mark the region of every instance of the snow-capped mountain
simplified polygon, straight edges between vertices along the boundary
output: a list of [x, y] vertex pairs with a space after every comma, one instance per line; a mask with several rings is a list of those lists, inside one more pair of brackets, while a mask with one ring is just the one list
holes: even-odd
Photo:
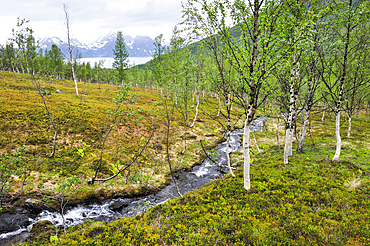
[[99, 49], [103, 47], [108, 43], [114, 41], [115, 41], [116, 35], [115, 33], [111, 33], [109, 34], [101, 37], [91, 43], [88, 44], [88, 47], [91, 49], [95, 50]]
[[150, 37], [146, 36], [136, 36], [132, 43], [130, 43], [128, 51], [130, 54], [130, 49], [132, 53], [143, 54], [148, 54], [148, 56], [152, 56], [154, 52], [154, 46], [153, 41]]
[[[106, 36], [100, 37], [95, 41], [89, 44], [84, 44], [80, 42], [76, 39], [71, 40], [73, 51], [73, 57], [77, 57], [77, 54], [81, 54], [83, 58], [98, 57], [113, 57], [113, 50], [115, 45], [116, 37], [116, 33], [111, 33]], [[127, 35], [124, 38], [126, 44], [126, 48], [128, 52], [130, 57], [147, 57], [152, 56], [154, 49], [153, 41], [150, 37], [146, 36], [137, 36], [133, 38]], [[43, 51], [52, 49], [52, 44], [56, 44], [62, 51], [62, 52], [67, 58], [68, 54], [68, 45], [66, 40], [63, 40], [57, 37], [43, 38], [39, 40], [39, 46]]]
[[50, 38], [50, 37], [48, 38], [43, 38], [39, 39], [39, 47], [45, 51], [46, 50], [50, 50], [52, 45], [52, 44], [56, 44], [61, 50], [65, 44], [66, 46], [66, 43], [59, 38], [58, 37], [54, 37]]

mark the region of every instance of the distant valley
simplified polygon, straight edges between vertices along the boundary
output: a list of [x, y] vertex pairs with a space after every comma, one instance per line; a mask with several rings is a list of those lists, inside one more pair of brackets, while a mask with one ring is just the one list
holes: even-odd
[[[72, 39], [73, 55], [76, 58], [80, 53], [83, 58], [100, 57], [104, 58], [113, 57], [113, 51], [116, 39], [116, 33], [113, 33], [106, 36], [101, 37], [95, 41], [89, 44], [84, 44], [76, 39]], [[126, 47], [130, 57], [152, 57], [154, 49], [153, 40], [148, 36], [137, 36], [134, 38], [128, 35], [124, 36]], [[67, 56], [68, 52], [68, 45], [67, 40], [63, 40], [57, 37], [50, 37], [46, 38], [41, 38], [39, 41], [39, 46], [43, 51], [50, 50], [52, 45], [55, 44], [59, 47], [64, 55]]]

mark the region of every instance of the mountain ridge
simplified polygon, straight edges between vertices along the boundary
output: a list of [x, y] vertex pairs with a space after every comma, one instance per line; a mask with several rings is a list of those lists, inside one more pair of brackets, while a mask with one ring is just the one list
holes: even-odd
[[[80, 53], [83, 58], [106, 57], [113, 57], [113, 50], [115, 45], [116, 37], [116, 33], [110, 33], [109, 35], [103, 36], [88, 44], [82, 43], [75, 38], [71, 39], [73, 53], [73, 57], [78, 57]], [[125, 35], [124, 38], [129, 57], [149, 57], [153, 55], [154, 51], [154, 47], [153, 40], [148, 36], [141, 36], [139, 35], [134, 38], [129, 35]], [[43, 50], [50, 50], [53, 44], [57, 45], [61, 50], [64, 56], [68, 58], [69, 51], [67, 42], [58, 37], [48, 37], [39, 39], [39, 48]]]

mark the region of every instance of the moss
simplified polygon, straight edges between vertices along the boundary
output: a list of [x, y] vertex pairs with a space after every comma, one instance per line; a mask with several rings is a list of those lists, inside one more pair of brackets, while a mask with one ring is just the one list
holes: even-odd
[[57, 232], [57, 230], [53, 224], [49, 221], [41, 221], [35, 224], [34, 224], [30, 232], [31, 233], [27, 240], [27, 245], [40, 245], [40, 242], [43, 242], [45, 244], [49, 242], [50, 242], [50, 237], [55, 235]]
[[[104, 224], [87, 223], [71, 229], [69, 233], [63, 237], [62, 245], [91, 245], [119, 245], [123, 244], [140, 245], [255, 245], [366, 245], [370, 243], [369, 223], [370, 217], [369, 184], [367, 167], [370, 159], [366, 145], [361, 148], [343, 148], [343, 162], [334, 163], [324, 157], [327, 151], [331, 155], [333, 151], [330, 144], [333, 140], [321, 138], [321, 130], [317, 130], [318, 138], [311, 138], [308, 142], [312, 141], [316, 144], [307, 144], [304, 154], [295, 153], [288, 166], [281, 166], [282, 158], [273, 141], [265, 141], [265, 145], [261, 154], [252, 156], [253, 164], [251, 171], [252, 189], [247, 192], [243, 187], [243, 173], [241, 168], [235, 171], [236, 178], [227, 175], [204, 186], [196, 191], [185, 194], [183, 198], [174, 199], [153, 208], [148, 212], [135, 217]], [[363, 177], [361, 183], [353, 187], [343, 185], [357, 176]], [[240, 151], [232, 154], [233, 163], [240, 162], [242, 157]], [[272, 132], [256, 133], [259, 137], [267, 137], [274, 138]], [[349, 160], [350, 156], [357, 159]]]

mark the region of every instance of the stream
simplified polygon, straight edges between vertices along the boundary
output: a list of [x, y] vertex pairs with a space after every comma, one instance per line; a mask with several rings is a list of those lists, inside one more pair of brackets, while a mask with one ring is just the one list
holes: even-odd
[[[149, 208], [178, 196], [173, 180], [171, 183], [159, 191], [158, 193], [136, 198], [116, 198], [107, 200], [101, 203], [80, 206], [69, 208], [64, 215], [66, 226], [72, 226], [77, 225], [88, 219], [95, 221], [109, 221], [118, 219], [124, 217], [130, 217], [145, 212]], [[27, 214], [27, 210], [23, 208], [17, 208], [11, 213], [4, 213], [0, 214], [0, 239], [0, 245], [4, 245], [12, 243], [26, 240], [33, 225], [38, 222], [44, 220], [50, 220], [56, 227], [63, 226], [62, 217], [59, 212], [54, 212], [50, 209], [41, 210], [38, 215], [31, 217]], [[214, 161], [219, 163], [219, 167], [207, 158], [200, 165], [194, 166], [190, 172], [186, 171], [178, 173], [176, 178], [181, 194], [192, 191], [215, 179], [221, 178], [228, 172], [226, 152], [226, 141], [217, 145], [209, 154]], [[231, 132], [229, 152], [235, 152], [242, 149], [241, 142], [241, 137], [243, 133], [243, 129], [238, 129]], [[261, 131], [263, 126], [262, 122], [262, 118], [258, 118], [251, 123], [250, 131]]]

